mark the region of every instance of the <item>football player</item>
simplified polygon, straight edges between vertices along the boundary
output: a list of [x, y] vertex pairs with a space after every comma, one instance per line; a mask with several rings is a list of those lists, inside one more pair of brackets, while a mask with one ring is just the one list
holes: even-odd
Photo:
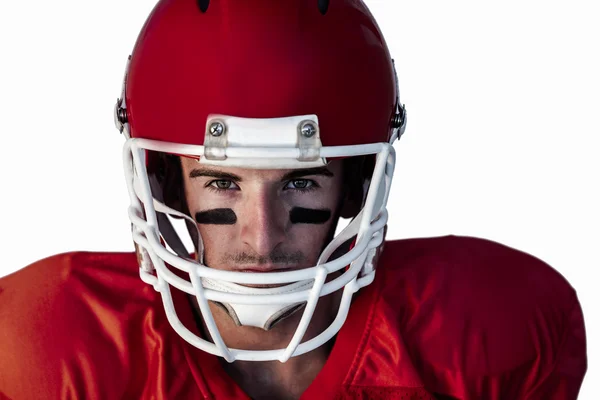
[[[135, 253], [70, 253], [48, 258], [0, 281], [0, 394], [11, 399], [478, 399], [576, 399], [587, 366], [583, 318], [575, 291], [556, 271], [532, 256], [486, 240], [454, 236], [386, 242], [387, 202], [396, 162], [393, 145], [406, 129], [407, 114], [400, 100], [394, 64], [380, 30], [366, 6], [359, 0], [160, 0], [143, 27], [127, 64], [122, 94], [115, 108], [115, 123], [125, 138], [123, 157]], [[13, 320], [15, 310], [37, 318]], [[351, 220], [336, 234], [339, 218]]]

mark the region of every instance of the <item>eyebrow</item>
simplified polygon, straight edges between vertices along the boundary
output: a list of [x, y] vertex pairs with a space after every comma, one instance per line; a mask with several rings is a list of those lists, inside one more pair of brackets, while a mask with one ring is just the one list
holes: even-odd
[[237, 175], [216, 170], [208, 168], [195, 168], [189, 173], [189, 178], [206, 177], [211, 177], [219, 179], [235, 181], [239, 182], [243, 181], [241, 177]]
[[324, 167], [318, 167], [305, 169], [293, 170], [285, 174], [280, 180], [284, 181], [296, 179], [302, 177], [313, 175], [319, 175], [329, 177], [333, 177], [334, 175], [327, 167], [323, 166]]
[[[208, 168], [194, 168], [189, 174], [189, 178], [206, 177], [210, 177], [218, 179], [229, 180], [239, 182], [243, 180], [240, 176], [230, 173], [220, 171]], [[329, 177], [333, 177], [334, 175], [327, 167], [323, 166], [324, 167], [319, 167], [295, 170], [289, 172], [282, 176], [281, 180], [284, 181], [296, 179], [307, 176], [314, 175], [319, 175]]]

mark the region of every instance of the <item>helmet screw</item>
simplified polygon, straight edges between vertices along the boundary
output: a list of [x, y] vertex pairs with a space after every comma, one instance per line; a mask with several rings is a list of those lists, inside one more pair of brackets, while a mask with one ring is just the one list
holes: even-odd
[[119, 108], [117, 113], [120, 124], [121, 123], [124, 124], [129, 121], [127, 121], [127, 117], [126, 110], [120, 107]]
[[311, 122], [307, 122], [301, 126], [301, 132], [302, 136], [309, 138], [315, 135], [316, 131], [316, 129], [313, 123]]
[[392, 126], [392, 128], [399, 128], [403, 125], [405, 117], [405, 107], [406, 106], [402, 105], [392, 118], [391, 122]]
[[124, 125], [128, 122], [127, 119], [127, 114], [126, 110], [122, 106], [123, 101], [121, 99], [117, 99], [117, 102], [115, 106], [114, 115], [114, 121], [116, 128], [120, 131], [118, 132], [123, 133], [124, 129]]
[[217, 137], [222, 135], [224, 131], [224, 125], [220, 122], [215, 122], [211, 124], [209, 128], [210, 134], [213, 136], [217, 136]]

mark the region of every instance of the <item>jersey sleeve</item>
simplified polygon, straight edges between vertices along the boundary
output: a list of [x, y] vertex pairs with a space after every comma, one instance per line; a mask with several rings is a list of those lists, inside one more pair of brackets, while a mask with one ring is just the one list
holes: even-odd
[[[587, 369], [585, 326], [581, 307], [575, 290], [561, 274], [545, 262], [529, 254], [502, 246], [487, 243], [481, 245], [481, 250], [492, 256], [494, 261], [480, 258], [478, 265], [486, 265], [490, 268], [486, 278], [481, 280], [488, 294], [472, 299], [488, 305], [494, 319], [477, 327], [475, 340], [485, 344], [478, 347], [486, 354], [493, 354], [487, 372], [474, 379], [472, 389], [479, 394], [473, 398], [484, 398], [524, 400], [576, 400]], [[486, 343], [485, 339], [495, 338]]]
[[574, 294], [562, 328], [562, 335], [559, 348], [557, 349], [555, 362], [546, 369], [536, 374], [536, 379], [532, 379], [525, 384], [523, 399], [539, 400], [573, 400], [577, 399], [587, 368], [586, 345], [585, 326], [581, 307], [577, 298]]
[[0, 280], [0, 399], [62, 399], [121, 398], [128, 378], [123, 351], [124, 333], [120, 323], [120, 315], [114, 310], [125, 310], [126, 303], [116, 296], [111, 298], [100, 296], [105, 290], [103, 280], [117, 282], [127, 279], [110, 273], [107, 267], [99, 268], [84, 255], [71, 253], [52, 257], [38, 262]]
[[[522, 400], [576, 400], [587, 368], [585, 327], [581, 308], [576, 292], [566, 279], [549, 265], [531, 255], [488, 240], [474, 238], [450, 236], [406, 243], [392, 258], [401, 266], [395, 273], [398, 284], [390, 287], [389, 303], [401, 308], [402, 336], [426, 388], [440, 396], [459, 399]], [[392, 282], [392, 275], [388, 274], [387, 281]]]
[[[477, 395], [473, 398], [482, 398], [526, 400], [576, 400], [587, 369], [585, 326], [581, 307], [575, 290], [563, 276], [546, 263], [528, 254], [503, 247], [497, 247], [494, 258], [502, 261], [492, 266], [497, 272], [490, 272], [488, 279], [481, 280], [490, 293], [473, 300], [489, 304], [494, 321], [477, 327], [476, 341], [487, 344], [478, 347], [486, 354], [494, 354], [494, 363], [490, 357], [489, 369], [474, 380], [472, 388]], [[501, 353], [509, 354], [504, 361]], [[485, 338], [495, 339], [486, 343]]]

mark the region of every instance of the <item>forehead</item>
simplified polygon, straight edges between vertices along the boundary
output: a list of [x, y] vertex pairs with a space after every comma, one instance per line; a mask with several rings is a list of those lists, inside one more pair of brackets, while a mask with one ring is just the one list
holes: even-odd
[[296, 176], [301, 176], [320, 175], [324, 177], [340, 177], [342, 173], [342, 160], [331, 160], [325, 167], [317, 168], [295, 169], [261, 169], [233, 167], [207, 165], [201, 164], [195, 159], [188, 157], [181, 157], [181, 161], [184, 177], [189, 178], [196, 172], [203, 171], [208, 171], [218, 173], [227, 174], [239, 177], [245, 180], [279, 180], [285, 177]]

